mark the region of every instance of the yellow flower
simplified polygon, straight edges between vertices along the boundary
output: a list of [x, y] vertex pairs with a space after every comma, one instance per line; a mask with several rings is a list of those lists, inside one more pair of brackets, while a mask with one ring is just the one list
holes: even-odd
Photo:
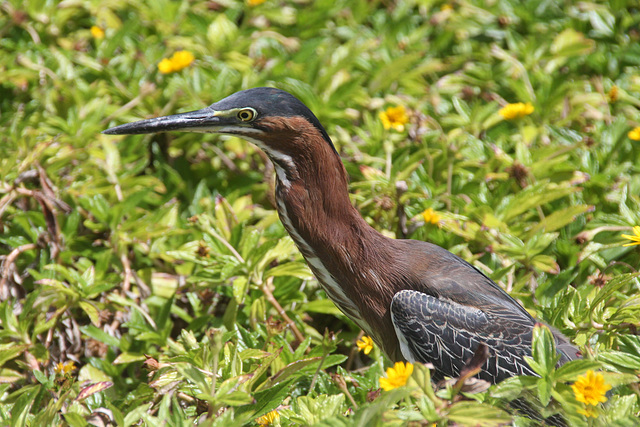
[[631, 241], [631, 243], [624, 244], [623, 246], [627, 246], [640, 245], [640, 226], [635, 226], [634, 225], [633, 230], [634, 235], [631, 235], [623, 234], [620, 236]]
[[172, 60], [175, 70], [178, 71], [190, 65], [195, 59], [194, 55], [188, 51], [182, 50], [174, 53], [172, 57]]
[[76, 369], [74, 362], [71, 361], [67, 362], [58, 362], [54, 368], [54, 373], [59, 374], [65, 375]]
[[279, 415], [276, 409], [260, 417], [255, 420], [260, 426], [267, 426], [271, 425], [279, 419]]
[[364, 354], [367, 355], [370, 353], [373, 348], [373, 341], [371, 337], [367, 336], [363, 336], [356, 344], [359, 350], [360, 351], [364, 351]]
[[379, 381], [380, 385], [383, 390], [388, 391], [405, 385], [408, 379], [411, 375], [413, 371], [413, 364], [407, 362], [406, 364], [403, 362], [396, 362], [393, 368], [387, 368], [386, 373], [387, 377], [380, 377]]
[[588, 418], [589, 417], [597, 418], [598, 417], [598, 413], [596, 407], [588, 405], [583, 409], [579, 409], [577, 412], [583, 415]]
[[161, 60], [158, 64], [158, 68], [161, 73], [166, 74], [179, 71], [189, 66], [195, 59], [194, 55], [188, 51], [182, 50], [174, 53], [171, 58], [165, 58]]
[[105, 33], [103, 29], [97, 26], [92, 26], [90, 29], [91, 35], [96, 39], [102, 39], [105, 37]]
[[161, 73], [166, 74], [173, 72], [173, 65], [170, 59], [166, 58], [163, 58], [158, 65], [158, 68]]
[[609, 102], [614, 103], [617, 101], [619, 94], [619, 89], [616, 85], [612, 86], [607, 94], [607, 99], [608, 97]]
[[385, 129], [393, 129], [400, 132], [404, 130], [404, 125], [408, 123], [409, 119], [403, 106], [399, 106], [395, 107], [389, 107], [384, 111], [379, 113], [379, 118], [380, 118]]
[[424, 219], [425, 223], [437, 224], [441, 221], [441, 216], [431, 208], [428, 208], [422, 212], [422, 215]]
[[254, 7], [259, 5], [265, 2], [267, 0], [247, 0], [248, 5], [252, 7]]
[[580, 376], [577, 380], [571, 387], [573, 389], [576, 399], [580, 402], [594, 406], [601, 402], [606, 402], [607, 400], [605, 395], [607, 391], [611, 389], [611, 385], [605, 383], [604, 376], [600, 373], [596, 373], [592, 370], [589, 370], [585, 376]]
[[527, 103], [517, 102], [519, 103], [508, 104], [499, 110], [499, 114], [506, 120], [511, 120], [523, 117], [529, 115], [534, 111], [534, 107], [531, 103]]
[[640, 127], [635, 127], [635, 128], [628, 132], [628, 137], [633, 140], [636, 141], [640, 141]]

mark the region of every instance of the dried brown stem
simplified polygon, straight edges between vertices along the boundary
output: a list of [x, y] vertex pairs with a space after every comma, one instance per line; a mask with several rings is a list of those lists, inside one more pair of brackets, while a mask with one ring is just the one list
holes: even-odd
[[358, 409], [358, 406], [350, 392], [348, 390], [345, 379], [340, 375], [336, 374], [331, 376], [334, 382], [338, 387], [347, 397], [350, 401], [353, 406], [353, 409], [356, 410]]
[[122, 254], [121, 257], [121, 263], [122, 263], [125, 275], [124, 277], [122, 290], [124, 291], [122, 292], [127, 292], [130, 290], [131, 280], [132, 276], [133, 278], [133, 274], [129, 260], [126, 255], [127, 254]]
[[38, 248], [37, 244], [32, 243], [20, 246], [16, 248], [8, 254], [5, 260], [0, 277], [0, 289], [4, 287], [9, 276], [10, 269], [13, 264], [18, 256], [22, 253], [27, 251], [36, 249]]
[[285, 311], [273, 295], [271, 289], [273, 282], [273, 278], [271, 277], [266, 280], [262, 287], [262, 290], [269, 303], [271, 303], [290, 328], [295, 336], [298, 343], [302, 343], [305, 339], [303, 335], [297, 327], [291, 318], [287, 315]]

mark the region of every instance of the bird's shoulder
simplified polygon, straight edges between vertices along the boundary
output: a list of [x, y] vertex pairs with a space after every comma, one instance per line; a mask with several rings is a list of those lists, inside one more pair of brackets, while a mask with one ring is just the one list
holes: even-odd
[[427, 242], [411, 240], [397, 240], [397, 250], [404, 254], [403, 258], [408, 265], [401, 267], [411, 272], [402, 285], [403, 289], [415, 290], [457, 304], [478, 308], [485, 312], [499, 316], [506, 316], [516, 320], [535, 322], [532, 316], [512, 297], [480, 270], [458, 256], [439, 246]]

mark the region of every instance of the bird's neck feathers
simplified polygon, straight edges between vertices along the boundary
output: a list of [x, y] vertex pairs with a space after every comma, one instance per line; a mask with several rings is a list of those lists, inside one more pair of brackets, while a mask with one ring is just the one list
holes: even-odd
[[302, 117], [290, 117], [283, 119], [274, 117], [263, 120], [259, 125], [267, 130], [259, 145], [265, 151], [272, 161], [276, 170], [278, 183], [276, 196], [284, 201], [292, 211], [291, 215], [297, 217], [302, 222], [310, 223], [322, 221], [326, 224], [336, 221], [342, 221], [348, 217], [361, 218], [349, 200], [347, 174], [339, 156], [335, 151], [331, 142], [326, 140], [319, 129]]
[[262, 121], [261, 126], [269, 129], [264, 134], [269, 136], [261, 141], [261, 145], [273, 162], [277, 176], [276, 197], [280, 216], [285, 227], [307, 259], [310, 251], [328, 263], [345, 259], [344, 253], [356, 255], [366, 250], [365, 246], [376, 240], [377, 232], [367, 224], [351, 203], [348, 192], [347, 174], [341, 160], [330, 141], [326, 140], [319, 129], [302, 117], [290, 117], [285, 120], [271, 117], [268, 122]]

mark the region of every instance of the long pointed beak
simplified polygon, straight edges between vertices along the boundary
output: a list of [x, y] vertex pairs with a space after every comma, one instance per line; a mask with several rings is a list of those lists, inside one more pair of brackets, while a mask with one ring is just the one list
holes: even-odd
[[209, 107], [195, 111], [173, 115], [143, 120], [117, 126], [106, 130], [101, 133], [106, 134], [115, 135], [136, 134], [143, 134], [167, 131], [215, 132], [222, 124], [220, 116], [215, 116], [217, 112]]

